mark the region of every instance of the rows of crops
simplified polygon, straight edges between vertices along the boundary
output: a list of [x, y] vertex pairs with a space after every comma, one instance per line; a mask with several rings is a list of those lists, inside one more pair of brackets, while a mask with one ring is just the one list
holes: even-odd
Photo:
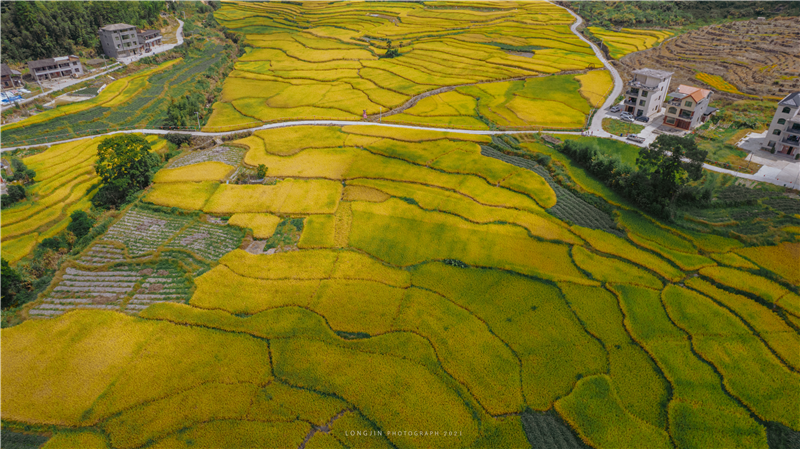
[[[590, 48], [568, 29], [574, 19], [563, 9], [541, 1], [491, 7], [491, 12], [468, 11], [456, 6], [405, 3], [388, 5], [350, 4], [343, 10], [342, 5], [226, 3], [214, 16], [225, 27], [242, 34], [248, 47], [225, 82], [221, 102], [214, 104], [214, 112], [204, 130], [215, 131], [253, 127], [263, 122], [310, 118], [359, 118], [364, 114], [377, 117], [424, 93], [437, 93], [421, 100], [404, 112], [389, 116], [390, 121], [480, 129], [487, 128], [487, 120], [504, 127], [534, 126], [571, 129], [581, 127], [591, 106], [579, 92], [583, 87], [569, 75], [566, 83], [548, 78], [524, 80], [565, 71], [579, 71], [602, 67]], [[597, 85], [610, 85], [610, 78], [591, 82], [581, 91], [593, 104], [608, 91]], [[541, 108], [558, 112], [550, 115], [533, 113]], [[561, 96], [540, 96], [541, 91], [559, 92]], [[395, 57], [382, 57], [391, 50], [396, 52]]]
[[2, 130], [3, 144], [10, 145], [45, 142], [118, 129], [139, 128], [156, 128], [164, 125], [167, 109], [170, 104], [170, 98], [177, 99], [194, 91], [195, 81], [200, 79], [206, 70], [220, 60], [223, 47], [211, 41], [195, 54], [165, 62], [151, 69], [147, 69], [111, 83], [94, 99], [79, 103], [61, 106], [19, 122], [4, 126]]
[[[606, 203], [605, 212], [559, 184], [512, 139], [363, 126], [290, 128], [260, 131], [233, 144], [247, 147], [244, 164], [266, 164], [275, 185], [228, 185], [205, 181], [158, 182], [144, 198], [160, 190], [190, 206], [181, 211], [142, 205], [131, 208], [58, 276], [27, 314], [31, 317], [60, 317], [4, 330], [3, 383], [15, 386], [3, 394], [3, 418], [13, 423], [54, 423], [66, 429], [86, 426], [116, 447], [137, 447], [148, 441], [166, 445], [225, 441], [242, 430], [266, 447], [304, 440], [325, 446], [350, 445], [353, 428], [377, 430], [369, 442], [400, 447], [517, 447], [557, 440], [570, 447], [710, 447], [767, 447], [767, 428], [800, 429], [796, 403], [800, 309], [796, 271], [775, 260], [795, 260], [800, 244], [788, 242], [776, 247], [745, 247], [736, 240], [667, 227], [632, 210]], [[69, 366], [81, 366], [91, 356], [96, 370], [81, 379], [92, 386], [67, 400], [63, 388], [49, 388], [47, 395], [31, 396], [16, 392], [74, 383], [75, 372], [54, 356], [101, 339], [116, 342], [113, 357], [103, 350], [70, 352]], [[169, 170], [215, 171], [211, 163], [239, 163], [223, 149], [186, 153]], [[20, 345], [37, 350], [37, 367], [48, 375], [15, 377], [6, 373], [33, 370]], [[421, 438], [388, 431], [406, 427], [441, 432]], [[50, 329], [65, 324], [76, 332], [72, 337], [52, 340]], [[329, 423], [330, 432], [311, 431], [310, 423]], [[148, 341], [144, 360], [133, 350]], [[163, 414], [181, 404], [181, 413]], [[72, 430], [57, 437], [78, 438]]]

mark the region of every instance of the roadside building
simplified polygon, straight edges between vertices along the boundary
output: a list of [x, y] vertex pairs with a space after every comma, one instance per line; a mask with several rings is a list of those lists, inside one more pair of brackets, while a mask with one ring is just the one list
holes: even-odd
[[772, 149], [779, 153], [790, 155], [795, 155], [800, 154], [800, 92], [795, 92], [788, 95], [778, 103], [778, 107], [768, 130], [766, 139], [767, 143], [767, 148]]
[[103, 26], [99, 30], [99, 36], [104, 53], [108, 56], [113, 58], [128, 57], [139, 53], [139, 43], [136, 28], [132, 25], [120, 23]]
[[103, 26], [99, 30], [99, 35], [103, 51], [107, 56], [114, 58], [122, 58], [141, 54], [152, 51], [152, 48], [161, 44], [162, 37], [159, 30], [146, 30], [142, 31], [138, 30], [132, 25], [120, 23]]
[[0, 64], [0, 81], [3, 88], [7, 88], [20, 87], [23, 85], [21, 78], [21, 72], [11, 69], [7, 64], [3, 63], [4, 64]]
[[29, 62], [28, 66], [30, 70], [30, 74], [36, 81], [55, 79], [65, 77], [80, 76], [86, 73], [78, 56], [72, 55], [60, 57], [43, 59]]
[[684, 85], [680, 85], [676, 91], [667, 95], [667, 101], [663, 104], [666, 109], [664, 123], [666, 125], [686, 130], [692, 129], [705, 122], [717, 109], [709, 106], [711, 96], [713, 92], [710, 90]]
[[654, 69], [644, 68], [632, 72], [634, 77], [628, 84], [628, 89], [625, 93], [624, 106], [624, 110], [635, 116], [644, 116], [651, 117], [661, 112], [662, 104], [666, 96], [671, 80], [672, 72], [668, 72]]
[[151, 52], [153, 48], [162, 44], [162, 36], [160, 30], [146, 30], [142, 31], [137, 31], [137, 35], [139, 44], [144, 53]]

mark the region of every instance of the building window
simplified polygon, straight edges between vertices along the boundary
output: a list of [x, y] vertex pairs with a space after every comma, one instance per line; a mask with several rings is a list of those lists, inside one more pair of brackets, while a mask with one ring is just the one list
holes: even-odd
[[768, 147], [773, 148], [775, 147], [776, 142], [774, 141], [769, 141], [768, 146]]
[[646, 100], [640, 100], [639, 102], [639, 106], [644, 106], [646, 102], [644, 101]]
[[677, 109], [674, 107], [670, 107], [668, 110], [669, 113], [671, 114], [675, 114], [677, 113]]
[[643, 114], [643, 111], [641, 110], [637, 110], [637, 114], [635, 115], [640, 116], [644, 115]]
[[784, 107], [782, 111], [784, 113], [790, 113], [790, 110], [792, 110], [788, 107]]
[[784, 119], [779, 119], [777, 123], [781, 125], [785, 124], [786, 122], [786, 120]]
[[647, 91], [643, 91], [642, 93], [642, 97], [646, 98], [648, 96], [648, 92]]
[[780, 135], [781, 131], [779, 129], [775, 129], [773, 132], [773, 135]]
[[690, 101], [686, 101], [685, 104], [686, 107], [690, 107], [692, 106], [692, 102]]
[[666, 119], [666, 123], [670, 124], [674, 124], [675, 122], [675, 118], [671, 117], [667, 117]]

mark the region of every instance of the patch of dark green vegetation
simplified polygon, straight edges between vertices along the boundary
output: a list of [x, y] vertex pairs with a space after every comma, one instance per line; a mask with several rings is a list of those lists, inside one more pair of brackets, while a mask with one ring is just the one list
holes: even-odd
[[573, 432], [572, 430], [553, 409], [546, 412], [540, 412], [527, 409], [521, 414], [522, 426], [526, 436], [533, 449], [590, 449]]
[[288, 218], [281, 221], [278, 225], [274, 234], [266, 242], [264, 249], [264, 251], [275, 248], [288, 247], [295, 246], [299, 240], [303, 230], [304, 224], [304, 218]]
[[547, 48], [545, 47], [530, 45], [521, 46], [495, 42], [491, 42], [487, 45], [491, 45], [507, 51], [525, 52], [529, 52], [533, 53], [537, 50], [541, 50]]
[[462, 261], [455, 259], [444, 259], [441, 263], [459, 268], [467, 268], [470, 266]]
[[0, 446], [4, 449], [37, 449], [50, 439], [48, 436], [21, 433], [9, 431], [4, 429], [0, 435]]
[[362, 332], [352, 332], [338, 331], [334, 331], [338, 336], [344, 339], [349, 340], [361, 339], [370, 338], [371, 336], [370, 334]]

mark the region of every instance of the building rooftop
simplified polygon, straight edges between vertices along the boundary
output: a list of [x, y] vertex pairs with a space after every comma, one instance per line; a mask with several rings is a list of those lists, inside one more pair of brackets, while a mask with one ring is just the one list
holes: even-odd
[[783, 99], [779, 103], [779, 105], [784, 106], [789, 106], [795, 108], [800, 106], [800, 92], [795, 92], [788, 95]]
[[61, 57], [53, 58], [48, 58], [35, 61], [30, 61], [27, 65], [31, 68], [35, 68], [44, 67], [66, 62], [73, 58], [76, 60], [80, 59], [74, 55]]
[[684, 95], [692, 98], [696, 103], [701, 101], [709, 96], [713, 91], [705, 89], [684, 85], [679, 85], [677, 92]]
[[638, 74], [658, 78], [663, 80], [671, 76], [675, 72], [670, 72], [653, 69], [647, 68], [635, 70], [631, 73]]
[[116, 24], [112, 24], [104, 26], [100, 28], [101, 30], [112, 31], [123, 30], [131, 28], [136, 28], [132, 25], [122, 23], [118, 23]]
[[156, 36], [160, 36], [160, 31], [158, 30], [145, 30], [143, 31], [137, 32], [138, 35], [144, 38], [148, 38]]
[[0, 65], [0, 75], [5, 76], [15, 76], [20, 75], [20, 72], [12, 69], [6, 64], [4, 63]]

